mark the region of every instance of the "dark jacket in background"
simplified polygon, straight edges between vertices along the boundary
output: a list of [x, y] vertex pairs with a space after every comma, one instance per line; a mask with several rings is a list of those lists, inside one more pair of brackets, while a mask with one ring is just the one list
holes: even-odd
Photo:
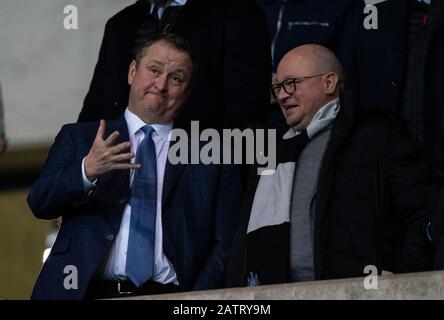
[[[287, 52], [296, 47], [305, 44], [317, 44], [325, 46], [329, 48], [337, 54], [341, 62], [347, 68], [352, 59], [353, 52], [350, 49], [353, 44], [352, 40], [355, 33], [353, 28], [356, 24], [357, 14], [357, 5], [355, 0], [339, 0], [335, 1], [313, 0], [257, 0], [266, 16], [270, 39], [272, 47], [272, 63], [273, 71], [275, 72], [278, 64], [281, 59]], [[278, 25], [281, 26], [278, 32]]]
[[[389, 0], [376, 5], [378, 12], [378, 29], [366, 30], [362, 22], [367, 15], [363, 13], [364, 7], [364, 2], [360, 1], [360, 20], [358, 39], [356, 43], [356, 68], [350, 78], [357, 84], [353, 87], [359, 91], [361, 105], [366, 108], [381, 108], [403, 114], [403, 109], [408, 108], [403, 117], [418, 140], [423, 144], [425, 158], [430, 167], [434, 161], [436, 149], [436, 139], [439, 129], [443, 124], [441, 120], [444, 106], [444, 90], [442, 90], [442, 75], [444, 71], [444, 4], [444, 0], [432, 0], [429, 12], [421, 16], [422, 23], [414, 30], [416, 39], [410, 43], [409, 28], [410, 11], [416, 0]], [[413, 62], [411, 78], [408, 82], [406, 78], [409, 53], [412, 54]], [[406, 96], [409, 104], [405, 105]]]
[[[361, 24], [357, 44], [357, 68], [353, 78], [357, 80], [355, 88], [359, 90], [362, 105], [367, 108], [381, 108], [396, 112], [402, 116], [412, 131], [415, 138], [421, 142], [426, 163], [433, 170], [435, 187], [430, 193], [430, 211], [431, 225], [430, 232], [436, 248], [435, 269], [444, 269], [444, 203], [443, 199], [444, 173], [444, 95], [442, 75], [444, 74], [444, 0], [432, 0], [429, 7], [420, 5], [414, 0], [391, 0], [377, 4], [379, 25], [377, 30], [366, 30]], [[362, 12], [365, 6], [361, 2], [362, 21], [365, 16]], [[413, 19], [418, 19], [420, 23], [412, 24]]]
[[[337, 55], [345, 71], [346, 84], [352, 86], [348, 75], [357, 73], [351, 69], [355, 67], [355, 42], [357, 34], [359, 14], [357, 0], [337, 0], [333, 1], [317, 0], [257, 0], [266, 16], [271, 46], [273, 72], [275, 72], [280, 61], [285, 54], [296, 47], [305, 44], [318, 44], [329, 48]], [[286, 128], [286, 122], [277, 104], [269, 105], [270, 114], [268, 123], [270, 127], [281, 129]]]
[[[188, 0], [170, 31], [182, 36], [189, 40], [199, 68], [194, 76], [194, 86], [181, 115], [176, 123], [176, 127], [187, 124], [189, 120], [201, 120], [200, 127], [228, 128], [237, 127], [243, 128], [251, 124], [264, 123], [269, 99], [268, 87], [271, 77], [271, 65], [265, 17], [254, 0]], [[106, 25], [98, 60], [88, 94], [85, 99], [83, 108], [79, 116], [79, 121], [86, 121], [118, 118], [127, 107], [129, 88], [127, 81], [128, 68], [132, 58], [131, 53], [134, 39], [140, 24], [149, 11], [149, 2], [140, 0], [111, 17]]]
[[[408, 272], [431, 270], [431, 249], [426, 240], [424, 231], [427, 220], [425, 215], [430, 189], [430, 180], [418, 148], [406, 127], [394, 116], [370, 111], [358, 112], [355, 102], [346, 97], [341, 103], [341, 110], [334, 122], [320, 170], [316, 198], [314, 241], [314, 262], [315, 280], [363, 276], [366, 265], [375, 265], [379, 271]], [[267, 233], [269, 237], [261, 242], [260, 247], [250, 250], [245, 246], [246, 234], [252, 202], [258, 179], [256, 175], [252, 180], [240, 220], [240, 224], [233, 243], [227, 276], [227, 286], [240, 286], [245, 284], [250, 271], [257, 272], [260, 284], [289, 282], [289, 250], [290, 228], [289, 223], [268, 227]], [[249, 265], [249, 252], [260, 251], [264, 256], [263, 260], [268, 261], [254, 266]]]

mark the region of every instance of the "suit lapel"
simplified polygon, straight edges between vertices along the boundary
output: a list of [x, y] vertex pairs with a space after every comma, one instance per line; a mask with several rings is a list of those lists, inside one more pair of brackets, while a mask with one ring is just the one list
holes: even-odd
[[[166, 164], [165, 168], [164, 179], [162, 194], [162, 207], [164, 207], [164, 205], [173, 188], [178, 181], [182, 173], [184, 168], [184, 164], [178, 164], [172, 165], [167, 158]], [[175, 143], [178, 143], [176, 142], [171, 142], [170, 147]]]

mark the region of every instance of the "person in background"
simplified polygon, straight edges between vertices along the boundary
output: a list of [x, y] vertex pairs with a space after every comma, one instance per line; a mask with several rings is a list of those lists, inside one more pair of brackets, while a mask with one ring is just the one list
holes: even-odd
[[363, 22], [371, 13], [364, 13], [365, 1], [359, 1], [360, 22], [356, 43], [356, 67], [352, 76], [355, 82], [358, 98], [363, 108], [376, 109], [381, 109], [399, 114], [406, 123], [414, 136], [422, 146], [426, 163], [432, 169], [436, 157], [435, 153], [439, 152], [437, 139], [440, 128], [444, 126], [443, 117], [443, 108], [444, 92], [441, 88], [442, 84], [441, 76], [444, 71], [444, 64], [441, 59], [444, 54], [444, 0], [391, 0], [376, 4], [377, 14], [377, 19], [366, 28]]
[[[285, 54], [293, 48], [305, 44], [318, 44], [330, 48], [337, 55], [345, 70], [345, 77], [348, 83], [348, 74], [354, 74], [353, 70], [355, 59], [353, 48], [357, 33], [360, 15], [357, 11], [360, 7], [356, 0], [325, 1], [321, 0], [257, 0], [267, 19], [267, 23], [271, 45], [272, 70], [275, 74], [278, 63]], [[282, 128], [286, 126], [284, 118], [277, 102], [273, 98], [270, 106], [269, 125], [278, 128]]]

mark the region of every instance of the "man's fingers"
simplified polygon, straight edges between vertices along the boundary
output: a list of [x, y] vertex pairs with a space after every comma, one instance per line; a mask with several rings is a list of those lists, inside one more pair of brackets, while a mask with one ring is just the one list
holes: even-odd
[[105, 145], [108, 146], [108, 147], [113, 145], [120, 134], [118, 131], [115, 131], [111, 133], [109, 137], [105, 140]]
[[97, 129], [96, 139], [98, 138], [103, 140], [104, 135], [106, 127], [106, 125], [105, 120], [101, 119], [100, 122], [98, 130]]
[[110, 162], [117, 163], [130, 160], [131, 158], [135, 157], [135, 154], [133, 153], [126, 153], [122, 154], [118, 154], [110, 158]]
[[118, 170], [135, 169], [139, 169], [141, 166], [141, 164], [122, 163], [121, 163], [119, 164], [115, 164], [112, 166], [112, 170]]
[[127, 142], [123, 142], [116, 145], [111, 148], [111, 151], [113, 154], [117, 154], [122, 152], [130, 148], [131, 144], [129, 141], [125, 141]]

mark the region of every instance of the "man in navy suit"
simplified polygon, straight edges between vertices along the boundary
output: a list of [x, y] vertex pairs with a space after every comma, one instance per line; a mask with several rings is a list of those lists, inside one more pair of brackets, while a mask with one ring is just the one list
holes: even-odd
[[[129, 68], [128, 81], [131, 87], [128, 107], [118, 120], [91, 122], [65, 125], [57, 136], [41, 174], [29, 193], [28, 203], [37, 218], [52, 219], [62, 216], [63, 220], [57, 239], [39, 275], [32, 294], [32, 299], [69, 299], [102, 298], [218, 288], [223, 285], [226, 260], [237, 218], [240, 193], [239, 179], [234, 167], [226, 165], [181, 164], [173, 165], [166, 159], [170, 145], [169, 139], [175, 118], [190, 93], [194, 61], [186, 41], [171, 34], [150, 40], [139, 52]], [[146, 166], [154, 167], [154, 194], [143, 193], [137, 200], [143, 202], [143, 196], [154, 199], [140, 217], [135, 194], [145, 187], [145, 182], [133, 188]], [[146, 219], [147, 214], [153, 222], [152, 246], [138, 245], [134, 260], [129, 252], [134, 249], [135, 234], [141, 229], [133, 228], [137, 219]], [[137, 155], [151, 146], [153, 161], [143, 163]], [[134, 282], [133, 268], [149, 277]], [[143, 264], [146, 252], [150, 252], [151, 263]]]

